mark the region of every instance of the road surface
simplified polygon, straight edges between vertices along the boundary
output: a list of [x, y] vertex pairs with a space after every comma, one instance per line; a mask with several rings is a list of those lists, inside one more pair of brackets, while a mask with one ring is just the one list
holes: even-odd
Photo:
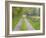
[[[30, 23], [29, 23], [28, 19], [25, 18], [24, 20], [26, 24], [27, 28], [27, 30], [34, 30], [34, 29]], [[24, 19], [20, 19], [20, 20], [16, 26], [14, 30], [15, 31], [20, 31], [21, 27], [21, 26], [23, 22], [22, 23], [23, 20]]]
[[22, 20], [24, 19], [20, 19], [20, 20], [16, 26], [14, 30], [17, 31], [19, 31], [21, 27], [22, 23]]
[[34, 30], [34, 29], [27, 19], [26, 18], [24, 19], [28, 30]]

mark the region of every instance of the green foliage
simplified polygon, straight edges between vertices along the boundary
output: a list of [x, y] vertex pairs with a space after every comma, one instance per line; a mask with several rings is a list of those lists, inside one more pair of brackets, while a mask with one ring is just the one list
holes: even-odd
[[30, 24], [32, 24], [33, 28], [37, 30], [41, 29], [40, 28], [40, 18], [37, 18], [36, 15], [34, 19], [33, 17], [29, 19], [28, 17]]
[[36, 8], [24, 7], [12, 7], [12, 17], [17, 16], [24, 14], [31, 14], [33, 16], [39, 16], [40, 14], [40, 8]]
[[12, 7], [12, 17], [19, 16], [21, 14], [22, 8], [20, 7]]

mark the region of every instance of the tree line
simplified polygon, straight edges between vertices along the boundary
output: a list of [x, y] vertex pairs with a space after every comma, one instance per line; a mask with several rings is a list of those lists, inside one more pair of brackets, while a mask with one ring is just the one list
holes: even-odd
[[40, 8], [36, 8], [30, 7], [12, 7], [12, 17], [17, 16], [23, 15], [24, 14], [34, 16], [40, 16]]

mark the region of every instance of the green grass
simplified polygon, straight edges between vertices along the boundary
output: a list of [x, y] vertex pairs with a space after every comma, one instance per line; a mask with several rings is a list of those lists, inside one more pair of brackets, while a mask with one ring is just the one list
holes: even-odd
[[27, 30], [26, 24], [24, 20], [23, 21], [21, 28], [21, 31], [23, 31]]
[[37, 30], [40, 30], [40, 18], [38, 17], [32, 18], [34, 17], [30, 18], [29, 19], [30, 24], [32, 24], [33, 28]]
[[19, 22], [20, 18], [21, 17], [15, 17], [17, 18], [12, 18], [12, 30], [17, 26], [15, 25]]

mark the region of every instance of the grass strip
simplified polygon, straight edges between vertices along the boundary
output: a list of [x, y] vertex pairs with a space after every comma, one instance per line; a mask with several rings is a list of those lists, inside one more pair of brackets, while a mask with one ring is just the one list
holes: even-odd
[[27, 30], [26, 24], [24, 20], [23, 21], [21, 28], [21, 31], [23, 31]]

